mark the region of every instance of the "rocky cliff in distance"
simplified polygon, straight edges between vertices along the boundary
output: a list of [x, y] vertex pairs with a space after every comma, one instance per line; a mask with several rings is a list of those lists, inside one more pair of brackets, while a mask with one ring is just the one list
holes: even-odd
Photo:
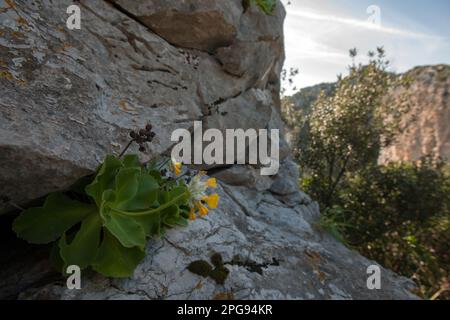
[[[55, 190], [63, 190], [84, 175], [91, 173], [108, 153], [117, 154], [126, 141], [130, 130], [152, 122], [158, 138], [143, 159], [166, 153], [171, 149], [170, 135], [175, 128], [191, 128], [194, 120], [203, 120], [204, 127], [237, 128], [283, 128], [279, 112], [279, 77], [283, 62], [283, 7], [279, 2], [274, 16], [267, 16], [254, 6], [244, 12], [241, 0], [138, 0], [78, 0], [82, 13], [82, 29], [70, 31], [65, 26], [67, 7], [75, 2], [67, 0], [56, 1], [0, 0], [0, 195], [22, 206]], [[220, 180], [221, 207], [206, 218], [196, 221], [186, 228], [169, 231], [164, 238], [151, 240], [145, 259], [130, 279], [109, 279], [87, 272], [83, 273], [82, 290], [70, 291], [48, 266], [45, 256], [28, 254], [36, 249], [21, 243], [3, 248], [0, 273], [0, 297], [31, 299], [208, 299], [225, 296], [240, 299], [412, 299], [410, 281], [382, 268], [382, 290], [368, 290], [366, 270], [373, 262], [348, 249], [314, 225], [320, 215], [317, 204], [298, 189], [298, 169], [290, 159], [287, 145], [284, 139], [281, 148], [281, 169], [276, 177], [262, 177], [256, 168], [245, 166], [216, 168], [214, 172]], [[223, 286], [187, 271], [188, 263], [201, 259], [207, 260], [215, 251], [221, 254], [230, 273]], [[12, 211], [10, 202], [2, 205], [3, 212]], [[25, 254], [16, 254], [16, 250], [24, 247]]]
[[[380, 162], [385, 163], [392, 161], [415, 161], [424, 156], [432, 155], [436, 157], [440, 157], [449, 161], [450, 157], [450, 108], [449, 94], [450, 88], [450, 65], [436, 65], [417, 67], [403, 74], [411, 80], [411, 84], [407, 91], [396, 89], [391, 90], [385, 98], [386, 103], [397, 104], [400, 94], [404, 94], [411, 107], [410, 112], [403, 117], [403, 124], [407, 128], [398, 135], [396, 143], [381, 151]], [[328, 95], [332, 94], [336, 83], [325, 83], [301, 89], [297, 94], [287, 98], [284, 113], [288, 114], [298, 110], [303, 115], [307, 115], [321, 91]]]
[[[414, 161], [419, 159], [424, 156], [431, 155], [450, 160], [450, 101], [449, 97], [450, 91], [450, 66], [446, 65], [438, 65], [434, 66], [418, 67], [413, 69], [405, 74], [413, 81], [407, 92], [407, 98], [412, 107], [410, 111], [403, 119], [408, 123], [407, 128], [398, 136], [395, 144], [382, 151], [380, 162], [399, 161]], [[388, 100], [391, 104], [395, 102], [400, 91], [394, 90], [389, 95]]]

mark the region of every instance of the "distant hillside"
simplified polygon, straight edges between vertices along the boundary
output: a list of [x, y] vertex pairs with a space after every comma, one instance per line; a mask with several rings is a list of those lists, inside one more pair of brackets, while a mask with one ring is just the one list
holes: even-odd
[[[406, 93], [411, 104], [411, 112], [405, 116], [405, 121], [409, 121], [414, 118], [415, 122], [410, 122], [407, 128], [399, 135], [395, 144], [381, 152], [380, 162], [397, 161], [407, 161], [416, 160], [425, 155], [432, 153], [437, 156], [443, 157], [450, 161], [450, 104], [449, 100], [450, 78], [450, 65], [436, 65], [417, 67], [405, 73], [413, 80], [411, 86]], [[294, 95], [284, 99], [283, 110], [287, 124], [293, 131], [291, 135], [298, 135], [298, 129], [289, 117], [295, 113], [303, 116], [308, 114], [313, 104], [322, 90], [327, 94], [332, 94], [335, 88], [336, 83], [325, 83], [302, 89]], [[386, 98], [387, 103], [395, 103], [400, 92], [393, 89]]]
[[300, 136], [300, 140], [304, 141], [304, 133], [301, 129], [302, 124], [298, 122], [298, 119], [304, 119], [305, 116], [308, 115], [314, 102], [322, 91], [329, 96], [334, 92], [337, 83], [322, 83], [314, 86], [304, 88], [292, 96], [284, 97], [281, 104], [282, 116], [286, 126], [287, 131], [286, 138], [291, 145]]
[[321, 91], [324, 91], [325, 94], [330, 95], [334, 92], [337, 83], [322, 83], [317, 85], [309, 87], [304, 88], [292, 96], [288, 97], [289, 102], [293, 104], [297, 108], [295, 109], [301, 110], [306, 114], [309, 112], [311, 105], [315, 102]]
[[[381, 162], [396, 161], [407, 161], [416, 160], [425, 155], [433, 154], [450, 160], [450, 103], [449, 99], [450, 79], [450, 65], [437, 65], [435, 66], [416, 67], [405, 74], [414, 80], [407, 92], [412, 108], [406, 118], [410, 118], [415, 117], [416, 120], [410, 124], [407, 128], [398, 138], [396, 143], [383, 151], [380, 158]], [[394, 91], [390, 93], [390, 97], [395, 104], [396, 97], [400, 92]]]

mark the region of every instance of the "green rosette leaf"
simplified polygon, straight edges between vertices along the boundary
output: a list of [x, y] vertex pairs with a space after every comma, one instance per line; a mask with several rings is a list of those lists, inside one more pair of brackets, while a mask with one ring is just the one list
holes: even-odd
[[121, 244], [109, 231], [105, 230], [102, 243], [100, 247], [95, 261], [92, 266], [94, 270], [108, 277], [121, 278], [131, 277], [134, 273], [135, 269], [143, 259], [145, 256], [145, 251], [137, 247], [131, 248], [127, 248], [121, 245]]
[[37, 244], [47, 244], [58, 239], [66, 231], [81, 221], [90, 214], [94, 213], [98, 211], [95, 205], [82, 203], [71, 199], [60, 193], [49, 194], [46, 200], [43, 207], [33, 208], [24, 211], [13, 223], [13, 229], [19, 238], [23, 239], [30, 243]]
[[59, 242], [60, 255], [66, 266], [72, 265], [76, 265], [83, 269], [90, 265], [94, 260], [97, 254], [100, 243], [101, 232], [102, 228], [102, 222], [99, 215], [97, 213], [91, 214], [83, 220], [81, 227], [69, 245], [67, 242], [66, 236], [64, 233]]
[[113, 188], [116, 176], [118, 171], [122, 166], [122, 162], [114, 156], [107, 156], [104, 162], [101, 166], [99, 170], [97, 175], [94, 180], [91, 184], [87, 186], [85, 190], [87, 195], [91, 196], [95, 201], [98, 207], [101, 207], [103, 194], [107, 190]]

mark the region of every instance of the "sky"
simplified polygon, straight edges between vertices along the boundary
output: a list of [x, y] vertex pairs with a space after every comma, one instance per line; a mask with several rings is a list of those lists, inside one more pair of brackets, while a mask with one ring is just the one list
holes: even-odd
[[419, 65], [427, 65], [443, 63], [450, 64], [450, 0], [283, 0], [287, 13], [285, 24], [285, 42], [286, 54], [285, 69], [298, 68], [300, 73], [294, 78], [293, 87], [284, 86], [290, 95], [301, 88], [324, 82], [334, 82], [338, 74], [345, 74], [351, 60], [348, 55], [349, 49], [357, 47], [361, 55], [358, 61], [365, 62], [367, 52], [383, 45], [386, 50], [388, 58], [391, 62], [391, 70], [395, 72], [403, 72]]

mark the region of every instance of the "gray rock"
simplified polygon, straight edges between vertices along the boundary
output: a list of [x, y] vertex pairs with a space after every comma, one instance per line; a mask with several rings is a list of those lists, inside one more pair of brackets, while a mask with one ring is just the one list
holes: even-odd
[[205, 128], [215, 128], [221, 130], [225, 137], [225, 129], [240, 128], [244, 130], [251, 129], [257, 130], [266, 128], [271, 118], [272, 108], [271, 110], [272, 101], [268, 93], [258, 89], [250, 89], [242, 94], [218, 104], [211, 106], [211, 111], [212, 115], [205, 117]]
[[284, 128], [284, 124], [281, 118], [279, 108], [277, 108], [278, 104], [278, 103], [274, 101], [272, 105], [272, 109], [271, 118], [269, 122], [267, 127], [269, 130], [274, 129], [279, 129], [280, 131], [279, 152], [280, 160], [284, 160], [291, 155], [291, 147], [287, 141], [286, 140], [286, 134]]
[[280, 163], [280, 168], [279, 172], [274, 181], [270, 189], [271, 192], [278, 195], [289, 195], [294, 193], [299, 190], [298, 182], [299, 184], [299, 173], [298, 166], [291, 160], [286, 160]]
[[273, 81], [277, 83], [284, 59], [284, 46], [282, 34], [283, 34], [283, 24], [285, 13], [283, 6], [277, 6], [275, 13], [270, 16], [262, 14], [260, 9], [253, 4], [241, 17], [236, 40], [228, 46], [219, 47], [215, 52], [215, 56], [220, 62], [223, 68], [226, 72], [246, 81], [250, 85], [261, 88], [265, 88], [269, 82]]
[[228, 45], [232, 43], [237, 35], [240, 19], [243, 11], [242, 2], [239, 0], [230, 0], [226, 1], [218, 0], [197, 0], [177, 1], [155, 0], [138, 1], [134, 0], [114, 0], [114, 2], [124, 10], [134, 16], [153, 31], [169, 42], [177, 46], [208, 51], [213, 51], [215, 48]]
[[283, 49], [282, 44], [274, 41], [261, 41], [254, 43], [239, 41], [237, 41], [230, 46], [218, 48], [215, 55], [223, 65], [224, 70], [229, 73], [238, 77], [245, 77], [254, 82], [254, 83], [261, 79], [265, 79], [267, 81], [270, 70], [274, 67], [276, 58], [279, 57]]
[[[94, 169], [107, 153], [119, 153], [126, 143], [129, 130], [142, 126], [149, 121], [155, 124], [157, 139], [150, 147], [148, 158], [168, 150], [171, 146], [170, 135], [175, 128], [191, 127], [194, 120], [199, 120], [208, 112], [207, 106], [215, 101], [221, 101], [226, 108], [228, 98], [236, 99], [230, 109], [230, 114], [237, 112], [236, 108], [255, 107], [255, 97], [247, 90], [243, 82], [225, 74], [218, 63], [208, 55], [198, 56], [194, 53], [174, 47], [138, 23], [102, 1], [81, 1], [83, 25], [81, 30], [68, 31], [60, 21], [71, 1], [60, 1], [57, 5], [45, 0], [34, 6], [24, 1], [17, 1], [18, 10], [1, 13], [1, 28], [5, 30], [0, 37], [0, 54], [6, 65], [1, 77], [0, 158], [2, 165], [0, 172], [0, 195], [8, 197], [16, 204], [22, 204], [53, 191], [66, 188], [79, 178]], [[270, 116], [265, 109], [253, 114], [262, 119], [257, 127], [264, 126]], [[20, 13], [29, 26], [25, 29], [18, 23]], [[20, 66], [14, 62], [18, 57], [22, 60]], [[0, 203], [0, 209], [11, 209]], [[245, 117], [249, 118], [253, 113], [249, 111]], [[97, 12], [102, 12], [102, 18], [98, 17]], [[225, 117], [223, 122], [230, 123]]]
[[266, 176], [262, 176], [259, 169], [243, 165], [241, 166], [236, 165], [226, 169], [220, 171], [213, 176], [229, 185], [236, 186], [245, 186], [249, 188], [254, 189], [258, 191], [264, 191], [269, 189], [273, 183], [272, 177]]

